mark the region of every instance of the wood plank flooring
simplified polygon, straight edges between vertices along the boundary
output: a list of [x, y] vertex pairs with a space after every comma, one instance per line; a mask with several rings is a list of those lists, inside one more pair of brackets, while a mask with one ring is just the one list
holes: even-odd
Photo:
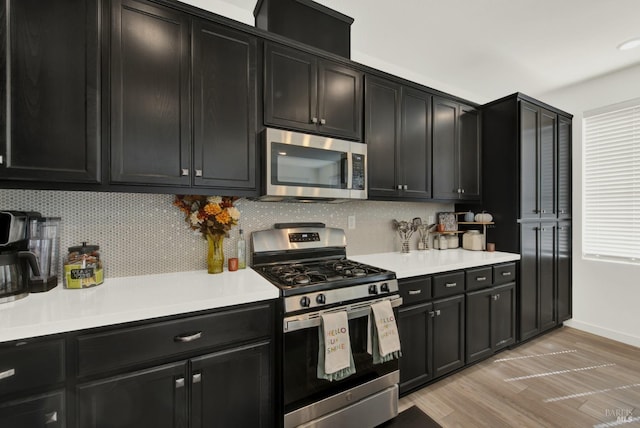
[[511, 350], [507, 350], [451, 376], [400, 399], [400, 410], [416, 405], [445, 428], [492, 427], [548, 427], [577, 428], [640, 427], [640, 349], [568, 327], [562, 327]]

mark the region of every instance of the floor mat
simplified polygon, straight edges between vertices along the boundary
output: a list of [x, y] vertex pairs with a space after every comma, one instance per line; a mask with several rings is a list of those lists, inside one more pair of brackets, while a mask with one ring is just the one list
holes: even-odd
[[440, 425], [423, 412], [417, 406], [413, 406], [403, 411], [395, 418], [385, 423], [378, 426], [377, 428], [442, 428]]

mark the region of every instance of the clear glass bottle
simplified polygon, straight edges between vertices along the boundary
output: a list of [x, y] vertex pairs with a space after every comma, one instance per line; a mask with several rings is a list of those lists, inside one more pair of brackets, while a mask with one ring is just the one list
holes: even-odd
[[238, 265], [238, 269], [246, 269], [246, 243], [242, 229], [239, 229], [239, 235], [237, 243], [237, 251]]

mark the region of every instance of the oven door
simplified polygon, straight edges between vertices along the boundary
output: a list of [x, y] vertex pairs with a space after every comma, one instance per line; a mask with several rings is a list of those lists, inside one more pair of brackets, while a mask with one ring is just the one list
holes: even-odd
[[320, 198], [335, 199], [366, 198], [365, 161], [366, 145], [349, 141], [274, 129], [267, 129], [266, 136], [265, 170], [266, 174], [266, 195], [273, 196], [304, 198]]
[[[331, 382], [317, 377], [317, 371], [319, 344], [320, 312], [309, 313], [284, 319], [283, 387], [285, 420], [284, 427], [296, 426], [334, 414], [357, 402], [364, 402], [366, 398], [391, 390], [388, 394], [388, 415], [382, 422], [397, 415], [397, 384], [399, 379], [398, 360], [394, 359], [383, 364], [373, 364], [372, 356], [367, 353], [368, 317], [372, 301], [346, 306], [328, 310], [347, 310], [349, 321], [349, 329], [351, 346], [356, 372], [344, 379]], [[393, 295], [384, 297], [391, 301], [397, 318], [397, 307], [402, 303], [402, 298]], [[373, 413], [383, 407], [378, 403], [375, 410], [370, 408], [364, 413]], [[345, 424], [345, 419], [336, 419]]]

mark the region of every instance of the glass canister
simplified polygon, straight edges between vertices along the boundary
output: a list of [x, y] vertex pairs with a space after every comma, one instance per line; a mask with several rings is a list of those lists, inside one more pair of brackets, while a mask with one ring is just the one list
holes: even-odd
[[84, 241], [81, 246], [77, 246], [69, 247], [67, 256], [64, 263], [64, 284], [65, 288], [77, 289], [86, 288], [102, 284], [104, 280], [103, 265], [100, 257], [98, 245], [88, 245]]

